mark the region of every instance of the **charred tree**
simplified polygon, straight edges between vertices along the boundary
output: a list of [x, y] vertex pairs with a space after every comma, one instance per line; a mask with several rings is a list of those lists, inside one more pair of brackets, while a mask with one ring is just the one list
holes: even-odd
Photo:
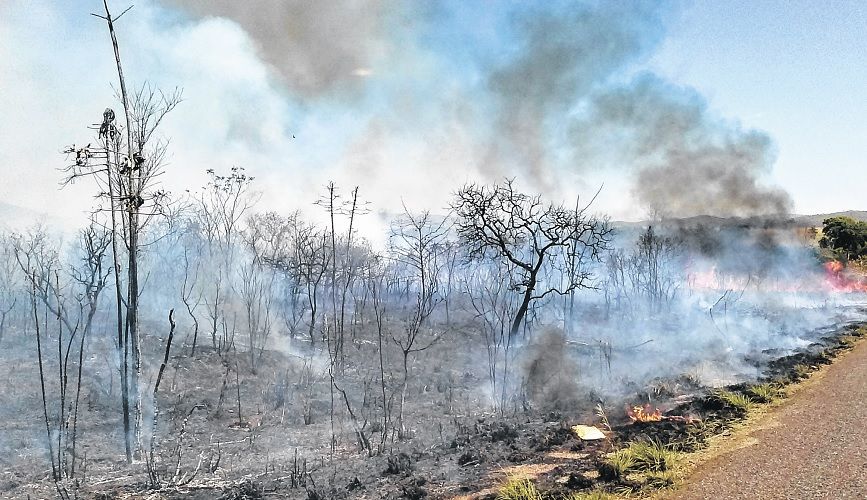
[[540, 196], [533, 196], [517, 192], [511, 179], [501, 184], [492, 186], [467, 185], [456, 193], [452, 207], [457, 217], [456, 228], [462, 242], [471, 257], [480, 258], [490, 257], [507, 261], [514, 267], [511, 282], [512, 290], [520, 296], [518, 308], [512, 319], [509, 331], [510, 338], [517, 335], [532, 302], [552, 294], [566, 295], [576, 289], [592, 287], [590, 270], [565, 274], [565, 279], [554, 282], [543, 279], [542, 269], [553, 264], [556, 254], [580, 254], [598, 260], [601, 251], [607, 247], [611, 230], [606, 222], [588, 214], [589, 204], [576, 210], [567, 209], [562, 206], [543, 202]]

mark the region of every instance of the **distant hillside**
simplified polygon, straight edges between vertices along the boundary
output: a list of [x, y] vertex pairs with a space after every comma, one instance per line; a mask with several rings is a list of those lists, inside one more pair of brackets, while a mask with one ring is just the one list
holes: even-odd
[[613, 221], [612, 224], [616, 227], [627, 229], [632, 229], [654, 225], [681, 227], [695, 227], [699, 226], [712, 227], [808, 227], [813, 226], [820, 227], [825, 219], [838, 216], [844, 216], [853, 218], [857, 220], [867, 221], [867, 211], [849, 211], [809, 215], [801, 215], [795, 214], [784, 216], [759, 216], [746, 218], [738, 217], [720, 217], [705, 215], [684, 218], [668, 219], [661, 221], [650, 221], [646, 220], [634, 222], [620, 221]]
[[832, 217], [843, 216], [863, 221], [867, 221], [867, 211], [851, 211], [838, 212], [825, 214], [805, 215], [801, 215], [793, 216], [799, 225], [810, 226], [821, 226], [824, 219]]
[[0, 201], [0, 229], [5, 230], [21, 230], [33, 225], [35, 222], [42, 222], [49, 226], [63, 227], [61, 222], [57, 219], [46, 214], [22, 207]]

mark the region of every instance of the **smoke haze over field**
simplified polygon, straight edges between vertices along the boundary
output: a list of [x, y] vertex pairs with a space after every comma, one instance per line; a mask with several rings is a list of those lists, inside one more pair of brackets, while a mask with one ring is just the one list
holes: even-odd
[[[602, 2], [503, 3], [496, 6], [469, 2], [415, 5], [373, 1], [342, 4], [267, 1], [251, 6], [229, 1], [166, 0], [140, 3], [118, 24], [124, 59], [135, 82], [149, 79], [163, 88], [184, 87], [185, 102], [166, 119], [165, 136], [171, 139], [166, 187], [175, 192], [201, 187], [205, 168], [225, 171], [238, 164], [256, 176], [264, 206], [283, 211], [308, 207], [328, 179], [359, 190], [377, 211], [399, 212], [402, 200], [412, 200], [410, 208], [442, 210], [455, 188], [468, 181], [494, 181], [513, 176], [525, 187], [560, 200], [589, 194], [605, 183], [595, 209], [629, 220], [645, 216], [748, 215], [789, 212], [797, 208], [788, 192], [774, 180], [777, 151], [772, 132], [757, 131], [718, 111], [697, 89], [662, 75], [657, 53], [668, 48], [669, 27], [692, 10], [665, 2], [641, 2], [624, 5]], [[91, 205], [86, 187], [54, 191], [62, 158], [56, 153], [69, 143], [93, 140], [86, 128], [112, 100], [111, 61], [104, 34], [89, 13], [98, 3], [4, 2], [0, 69], [5, 76], [0, 108], [6, 118], [0, 138], [0, 157], [12, 180], [0, 189], [4, 201], [38, 211], [81, 214]], [[26, 178], [45, 188], [25, 194], [11, 187]], [[63, 80], [64, 97], [56, 91]], [[59, 199], [64, 209], [51, 207]]]
[[[0, 0], [0, 368], [10, 376], [0, 392], [0, 469], [11, 471], [0, 491], [43, 498], [47, 458], [60, 497], [193, 491], [204, 497], [446, 498], [498, 483], [503, 464], [528, 465], [560, 456], [547, 473], [561, 497], [567, 490], [609, 491], [660, 484], [671, 476], [615, 474], [611, 443], [627, 443], [634, 430], [670, 450], [700, 444], [738, 409], [713, 389], [724, 385], [749, 400], [755, 381], [800, 380], [807, 367], [853, 342], [853, 337], [828, 339], [866, 326], [867, 225], [789, 215], [859, 208], [867, 182], [865, 16], [860, 6], [815, 7], [815, 2], [551, 0], [542, 2], [478, 1], [143, 0], [130, 11], [118, 0]], [[647, 402], [679, 413], [659, 427], [669, 441], [657, 442], [645, 426], [618, 426], [632, 414], [618, 409]], [[579, 458], [568, 425], [575, 422], [605, 424], [608, 440], [582, 444]]]

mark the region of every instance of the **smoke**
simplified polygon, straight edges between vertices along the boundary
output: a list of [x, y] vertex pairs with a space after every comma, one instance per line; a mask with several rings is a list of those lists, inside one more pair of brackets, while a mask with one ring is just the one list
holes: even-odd
[[492, 68], [486, 80], [494, 102], [494, 125], [486, 161], [499, 164], [512, 162], [537, 184], [550, 189], [556, 182], [556, 173], [551, 167], [556, 160], [557, 130], [569, 121], [570, 110], [595, 87], [602, 84], [616, 72], [645, 54], [661, 35], [661, 9], [656, 2], [621, 4], [609, 2], [595, 5], [582, 4], [528, 16], [524, 13], [514, 19], [521, 47], [510, 60]]
[[717, 118], [708, 110], [706, 101], [692, 89], [677, 87], [651, 75], [642, 75], [626, 86], [604, 91], [594, 96], [586, 116], [575, 126], [574, 133], [580, 137], [578, 144], [584, 147], [591, 143], [596, 149], [617, 145], [619, 161], [631, 167], [633, 174], [633, 192], [639, 203], [655, 216], [668, 217], [686, 217], [698, 215], [727, 216], [747, 216], [790, 213], [793, 203], [790, 196], [782, 189], [762, 184], [761, 178], [770, 172], [775, 156], [772, 140], [765, 132], [743, 129], [740, 125]]
[[[786, 193], [763, 183], [775, 159], [770, 137], [717, 117], [696, 91], [671, 84], [653, 75], [635, 78], [666, 34], [664, 22], [674, 10], [667, 2], [573, 2], [501, 4], [496, 10], [472, 3], [413, 6], [376, 1], [334, 4], [268, 0], [253, 4], [224, 0], [159, 0], [138, 5], [125, 19], [119, 34], [131, 80], [138, 85], [146, 78], [161, 88], [184, 87], [185, 102], [167, 118], [162, 133], [171, 140], [169, 174], [162, 180], [173, 193], [201, 186], [205, 167], [223, 172], [236, 165], [245, 166], [263, 191], [263, 208], [287, 212], [306, 205], [329, 179], [348, 189], [358, 184], [362, 197], [383, 212], [400, 212], [403, 199], [411, 210], [442, 210], [456, 186], [466, 182], [497, 182], [508, 176], [549, 198], [568, 199], [606, 185], [594, 209], [629, 218], [641, 216], [640, 208], [671, 217], [701, 214], [728, 216], [787, 212], [792, 204]], [[56, 152], [69, 143], [89, 140], [86, 115], [111, 103], [113, 70], [106, 45], [105, 34], [98, 23], [80, 27], [82, 17], [91, 20], [77, 5], [45, 2], [6, 4], [0, 52], [15, 54], [0, 61], [9, 82], [0, 107], [11, 123], [33, 121], [42, 124], [38, 132], [31, 127], [12, 128], [0, 138], [0, 156], [18, 180], [36, 175], [48, 193], [28, 196], [0, 186], [5, 202], [33, 209], [54, 205], [56, 171], [35, 165], [61, 165]], [[80, 212], [88, 208], [90, 191], [83, 183], [60, 194]], [[89, 79], [78, 79], [56, 93], [57, 76], [71, 73], [88, 66]], [[49, 31], [33, 24], [32, 5], [39, 5], [53, 23]], [[52, 70], [30, 75], [19, 68], [51, 66]], [[381, 224], [369, 230], [385, 232]]]
[[561, 329], [551, 327], [540, 332], [532, 344], [528, 348], [527, 357], [524, 368], [527, 396], [542, 409], [568, 409], [577, 406], [580, 394], [578, 384], [580, 379], [577, 364], [571, 355], [565, 334]]
[[[236, 22], [255, 40], [260, 56], [277, 71], [286, 86], [294, 92], [306, 97], [314, 97], [340, 90], [354, 90], [372, 72], [372, 68], [383, 53], [386, 36], [388, 12], [385, 3], [377, 0], [341, 2], [308, 2], [297, 0], [264, 0], [253, 4], [231, 0], [164, 0], [167, 4], [180, 7], [194, 15], [204, 17], [223, 17]], [[391, 5], [391, 11], [399, 6]]]

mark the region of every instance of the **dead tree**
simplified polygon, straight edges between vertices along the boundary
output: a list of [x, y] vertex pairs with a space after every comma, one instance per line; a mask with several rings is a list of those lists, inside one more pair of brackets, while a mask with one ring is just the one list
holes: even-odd
[[588, 205], [573, 211], [558, 205], [543, 202], [540, 196], [531, 196], [516, 191], [510, 179], [501, 184], [490, 186], [467, 185], [456, 193], [452, 206], [457, 218], [456, 226], [458, 234], [469, 255], [476, 258], [491, 257], [511, 262], [515, 271], [511, 278], [511, 287], [520, 297], [519, 305], [511, 323], [510, 336], [516, 336], [532, 302], [552, 294], [565, 295], [576, 289], [592, 287], [590, 271], [582, 272], [558, 283], [549, 282], [541, 279], [543, 267], [552, 263], [557, 253], [582, 253], [596, 260], [607, 245], [610, 229], [605, 222], [587, 213]]
[[267, 268], [276, 275], [271, 278], [278, 282], [271, 285], [279, 289], [280, 296], [278, 300], [279, 314], [287, 328], [291, 338], [295, 338], [300, 324], [307, 309], [303, 304], [303, 289], [300, 265], [299, 243], [306, 238], [309, 233], [303, 228], [304, 224], [297, 212], [285, 217], [272, 212], [250, 215], [245, 233], [245, 240], [256, 264]]
[[[355, 276], [351, 253], [356, 216], [368, 213], [364, 205], [358, 201], [358, 188], [353, 189], [350, 199], [345, 202], [341, 201], [337, 188], [333, 182], [329, 182], [326, 186], [326, 194], [315, 203], [325, 209], [329, 217], [330, 231], [328, 235], [330, 240], [329, 255], [331, 311], [333, 322], [333, 328], [325, 329], [333, 333], [333, 338], [327, 338], [328, 346], [334, 353], [333, 359], [337, 362], [338, 369], [342, 372], [344, 363], [345, 325], [345, 318], [347, 294]], [[348, 227], [345, 237], [339, 237], [336, 221], [338, 216], [345, 216], [348, 220]], [[338, 247], [338, 242], [346, 244]]]
[[467, 278], [461, 282], [464, 292], [477, 319], [481, 321], [481, 328], [487, 356], [487, 372], [493, 405], [502, 415], [505, 410], [508, 394], [512, 356], [513, 336], [509, 334], [510, 323], [517, 309], [517, 298], [508, 285], [513, 271], [510, 261], [476, 261], [467, 274]]
[[7, 319], [11, 313], [16, 310], [16, 306], [21, 305], [25, 305], [25, 301], [19, 300], [23, 287], [20, 273], [14, 255], [14, 244], [12, 238], [7, 235], [0, 234], [0, 343], [2, 343], [6, 330], [8, 324]]
[[199, 280], [201, 265], [201, 248], [193, 243], [196, 253], [192, 258], [196, 261], [191, 263], [191, 249], [188, 247], [192, 244], [188, 241], [182, 243], [183, 247], [183, 268], [184, 274], [181, 292], [181, 299], [193, 323], [193, 335], [190, 356], [195, 358], [199, 329], [199, 322], [196, 311], [201, 304], [203, 299], [203, 292], [199, 284]]
[[251, 191], [251, 184], [254, 178], [245, 174], [244, 167], [232, 167], [228, 175], [217, 174], [213, 169], [206, 170], [210, 180], [197, 198], [195, 214], [198, 228], [205, 243], [207, 262], [211, 265], [203, 271], [208, 273], [211, 286], [207, 292], [206, 308], [210, 320], [212, 344], [217, 353], [228, 352], [232, 347], [225, 337], [218, 342], [218, 335], [220, 324], [226, 327], [227, 321], [224, 310], [231, 299], [236, 298], [238, 290], [235, 281], [235, 258], [240, 250], [243, 233], [242, 222], [258, 200], [258, 194]]
[[365, 270], [364, 282], [365, 287], [370, 293], [370, 298], [373, 309], [374, 321], [377, 333], [377, 344], [379, 377], [380, 393], [382, 410], [380, 442], [377, 450], [379, 454], [384, 451], [392, 421], [392, 409], [393, 393], [390, 397], [386, 377], [386, 367], [387, 363], [385, 350], [388, 333], [386, 324], [388, 303], [384, 295], [385, 289], [384, 283], [385, 275], [381, 259], [376, 257]]
[[422, 335], [428, 320], [442, 299], [439, 289], [439, 276], [444, 265], [443, 250], [449, 227], [447, 218], [436, 219], [427, 212], [413, 215], [404, 207], [404, 215], [392, 223], [391, 234], [391, 252], [392, 258], [404, 265], [410, 274], [406, 278], [415, 284], [414, 297], [403, 312], [401, 335], [392, 335], [392, 339], [402, 353], [403, 379], [399, 409], [397, 420], [399, 437], [404, 437], [406, 433], [403, 416], [409, 377], [409, 359], [411, 355], [429, 349], [440, 336], [433, 332], [424, 339]]
[[[127, 11], [114, 18], [104, 0], [104, 14], [92, 14], [105, 21], [111, 41], [118, 80], [118, 97], [123, 109], [123, 122], [117, 123], [114, 110], [107, 108], [99, 125], [97, 139], [99, 146], [70, 147], [65, 151], [74, 157], [74, 163], [67, 167], [66, 183], [71, 183], [82, 177], [92, 177], [100, 187], [100, 196], [106, 200], [111, 217], [111, 229], [117, 303], [117, 349], [122, 378], [122, 402], [127, 462], [132, 462], [134, 448], [141, 450], [141, 393], [139, 382], [141, 367], [141, 348], [139, 334], [139, 300], [140, 294], [139, 271], [140, 237], [149, 220], [160, 213], [166, 197], [164, 192], [155, 187], [161, 173], [167, 144], [153, 135], [165, 117], [181, 100], [180, 92], [165, 94], [146, 84], [130, 94], [124, 76], [115, 24]], [[125, 264], [125, 284], [121, 277], [121, 261]]]
[[[84, 360], [85, 343], [91, 330], [93, 319], [99, 307], [99, 299], [108, 282], [109, 268], [104, 264], [110, 240], [110, 234], [97, 223], [93, 223], [81, 233], [80, 264], [71, 264], [68, 273], [59, 257], [58, 249], [44, 230], [37, 228], [25, 235], [17, 235], [14, 239], [15, 258], [28, 284], [31, 308], [36, 330], [36, 348], [39, 364], [43, 410], [53, 477], [60, 498], [68, 498], [67, 484], [76, 477], [79, 408]], [[53, 341], [56, 345], [57, 360], [56, 383], [50, 385], [57, 388], [56, 394], [50, 394], [46, 389], [47, 372], [44, 367], [50, 360], [45, 346]], [[44, 306], [41, 322], [37, 302]], [[49, 325], [56, 325], [53, 334]]]

